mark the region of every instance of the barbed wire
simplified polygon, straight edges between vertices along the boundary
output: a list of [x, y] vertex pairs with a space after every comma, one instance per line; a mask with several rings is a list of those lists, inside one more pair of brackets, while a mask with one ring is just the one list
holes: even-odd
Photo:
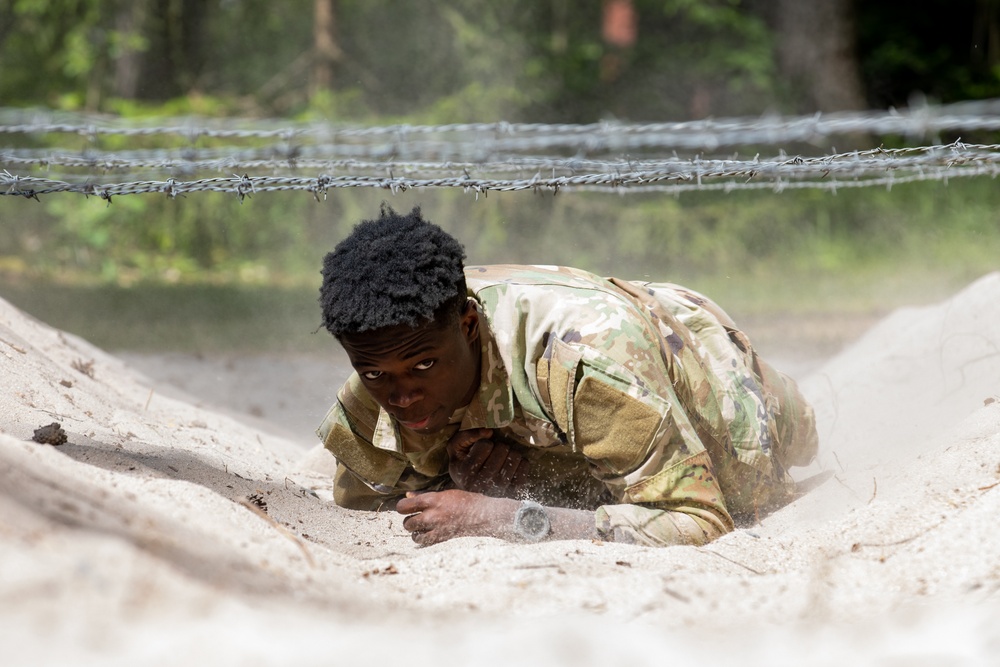
[[[194, 153], [182, 156], [172, 156], [164, 152], [107, 153], [79, 155], [30, 150], [0, 151], [0, 164], [7, 166], [21, 166], [83, 168], [93, 171], [133, 173], [144, 170], [162, 171], [173, 174], [212, 171], [241, 171], [255, 169], [290, 171], [342, 170], [390, 173], [396, 171], [409, 174], [439, 172], [519, 173], [528, 170], [552, 170], [572, 174], [580, 171], [607, 172], [624, 170], [639, 171], [653, 169], [688, 169], [710, 165], [714, 168], [732, 168], [727, 165], [740, 164], [736, 157], [728, 159], [692, 158], [627, 159], [599, 160], [582, 158], [538, 157], [513, 158], [500, 162], [432, 162], [397, 160], [371, 161], [356, 159], [333, 160], [305, 157], [258, 158], [252, 153], [231, 153], [223, 155], [216, 151]], [[966, 144], [957, 142], [953, 144], [892, 149], [881, 148], [816, 158], [795, 158], [794, 165], [831, 164], [848, 158], [866, 161], [877, 166], [877, 159], [894, 159], [897, 168], [925, 162], [937, 163], [954, 159], [991, 161], [1000, 145]], [[762, 161], [778, 163], [790, 162], [787, 155], [781, 154]], [[755, 164], [761, 162], [759, 154], [751, 161]]]
[[[400, 191], [418, 188], [459, 188], [478, 193], [527, 190], [663, 191], [814, 188], [835, 189], [987, 175], [995, 177], [1000, 169], [1000, 144], [954, 143], [891, 149], [881, 148], [811, 157], [778, 155], [748, 159], [677, 155], [677, 151], [692, 147], [746, 146], [808, 140], [855, 132], [916, 136], [948, 130], [1000, 130], [1000, 99], [900, 111], [858, 112], [783, 118], [729, 119], [677, 123], [560, 125], [493, 123], [352, 128], [321, 124], [291, 124], [273, 120], [251, 121], [185, 120], [159, 126], [83, 115], [0, 109], [0, 135], [25, 134], [22, 144], [51, 140], [50, 134], [73, 133], [86, 137], [84, 148], [7, 148], [0, 151], [0, 195], [30, 197], [65, 192], [111, 198], [128, 194], [161, 193], [173, 197], [205, 191], [233, 193], [241, 200], [257, 192], [304, 190], [323, 197], [332, 188], [369, 187]], [[100, 150], [100, 137], [113, 135], [181, 140], [182, 145]], [[221, 140], [274, 140], [262, 146], [194, 145], [201, 136]], [[41, 175], [18, 173], [18, 168], [45, 172]]]
[[629, 169], [605, 173], [589, 173], [543, 177], [539, 171], [532, 178], [516, 179], [474, 178], [468, 175], [433, 178], [358, 175], [336, 176], [321, 174], [315, 177], [238, 175], [182, 181], [171, 178], [163, 181], [139, 181], [119, 183], [73, 183], [51, 179], [0, 173], [0, 194], [30, 197], [60, 192], [70, 192], [98, 196], [109, 201], [115, 196], [145, 193], [162, 193], [172, 197], [202, 191], [234, 193], [241, 201], [254, 193], [289, 190], [309, 191], [318, 197], [333, 188], [358, 187], [381, 188], [397, 192], [411, 189], [452, 187], [484, 194], [490, 191], [549, 190], [554, 192], [572, 188], [624, 191], [668, 184], [678, 190], [701, 189], [732, 190], [771, 187], [778, 191], [789, 188], [791, 182], [831, 189], [854, 187], [875, 182], [879, 184], [1000, 174], [1000, 145], [966, 145], [957, 142], [946, 146], [855, 152], [817, 158], [792, 157], [779, 160], [701, 160], [661, 163], [657, 166], [628, 163]]
[[131, 137], [176, 136], [194, 144], [199, 138], [310, 140], [324, 145], [378, 138], [383, 146], [401, 146], [429, 135], [450, 135], [447, 141], [427, 143], [424, 150], [434, 150], [461, 142], [494, 142], [497, 152], [566, 148], [592, 153], [604, 151], [624, 151], [644, 148], [714, 150], [724, 146], [810, 143], [840, 135], [859, 134], [929, 137], [942, 132], [1000, 130], [1000, 98], [943, 105], [926, 105], [900, 110], [826, 113], [803, 116], [766, 116], [754, 118], [713, 119], [664, 123], [633, 123], [610, 121], [589, 124], [489, 123], [466, 123], [435, 125], [397, 125], [370, 127], [353, 127], [329, 123], [190, 118], [180, 120], [168, 118], [169, 126], [102, 116], [0, 108], [0, 134], [40, 134], [69, 133], [91, 138], [112, 135]]

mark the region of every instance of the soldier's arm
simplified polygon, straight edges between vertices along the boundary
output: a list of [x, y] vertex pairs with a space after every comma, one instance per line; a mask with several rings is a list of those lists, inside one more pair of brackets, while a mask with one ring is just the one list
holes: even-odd
[[334, 499], [337, 505], [349, 509], [376, 511], [389, 510], [394, 509], [396, 503], [403, 494], [391, 494], [381, 493], [371, 488], [345, 466], [338, 462], [334, 480]]
[[[463, 536], [488, 536], [513, 541], [524, 539], [515, 528], [515, 518], [522, 501], [506, 498], [495, 498], [457, 489], [436, 492], [414, 493], [399, 501], [396, 507], [397, 511], [407, 515], [402, 526], [411, 533], [413, 540], [419, 544], [428, 545]], [[599, 537], [594, 524], [594, 512], [561, 508], [546, 508], [551, 530], [545, 535], [545, 539], [595, 539]]]
[[328, 412], [317, 432], [325, 447], [338, 460], [334, 481], [334, 501], [344, 508], [368, 510], [390, 509], [406, 490], [394, 488], [406, 468], [406, 461], [394, 454], [377, 449], [371, 443], [379, 412], [377, 404], [361, 389], [356, 373], [352, 375], [338, 393], [337, 401]]
[[[726, 531], [710, 511], [704, 518], [693, 514], [696, 508], [680, 508], [676, 510], [664, 510], [632, 505], [620, 505], [613, 508], [620, 511], [614, 515], [617, 520], [612, 522], [602, 507], [597, 512], [554, 507], [544, 508], [549, 521], [549, 529], [543, 539], [598, 539], [659, 546], [674, 544], [701, 544]], [[521, 506], [521, 501], [505, 498], [495, 498], [457, 489], [409, 494], [396, 504], [397, 511], [407, 516], [403, 524], [417, 544], [428, 545], [463, 536], [489, 536], [512, 541], [524, 539], [515, 526], [515, 518]], [[632, 521], [621, 521], [623, 515], [628, 516]]]
[[618, 502], [600, 507], [594, 517], [596, 531], [602, 539], [651, 545], [704, 544], [733, 529], [733, 524], [709, 456], [673, 391], [668, 388], [657, 394], [635, 391], [634, 387], [643, 385], [641, 379], [629, 378], [619, 371], [609, 373], [584, 363], [572, 402], [573, 444], [583, 453], [592, 467], [593, 474], [604, 482]]
[[[707, 454], [683, 413], [672, 411], [673, 401], [650, 396], [640, 401], [605, 381], [600, 373], [585, 369], [568, 414], [573, 422], [559, 425], [572, 433], [572, 442], [587, 459], [595, 475], [602, 479], [618, 501], [593, 511], [546, 507], [550, 527], [547, 539], [599, 539], [659, 546], [674, 544], [703, 544], [731, 530], [733, 526]], [[396, 510], [408, 515], [403, 524], [419, 544], [430, 544], [461, 536], [484, 535], [513, 540], [521, 539], [513, 524], [521, 502], [453, 489], [440, 492], [411, 494], [397, 503]]]

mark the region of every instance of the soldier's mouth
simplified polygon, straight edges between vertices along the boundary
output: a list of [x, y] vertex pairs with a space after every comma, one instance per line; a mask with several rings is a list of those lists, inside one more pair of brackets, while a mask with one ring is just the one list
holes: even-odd
[[424, 430], [429, 424], [433, 415], [429, 415], [417, 421], [407, 421], [400, 419], [398, 423], [411, 430]]

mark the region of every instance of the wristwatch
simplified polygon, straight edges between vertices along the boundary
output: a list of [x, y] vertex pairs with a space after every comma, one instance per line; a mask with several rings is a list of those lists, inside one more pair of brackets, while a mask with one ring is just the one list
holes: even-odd
[[551, 530], [550, 520], [544, 507], [537, 502], [524, 500], [516, 513], [514, 520], [514, 530], [517, 535], [528, 542], [537, 542], [548, 536]]

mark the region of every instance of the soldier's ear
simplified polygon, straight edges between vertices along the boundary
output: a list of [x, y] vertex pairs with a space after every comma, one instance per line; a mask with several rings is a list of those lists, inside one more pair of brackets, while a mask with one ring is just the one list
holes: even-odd
[[466, 302], [465, 310], [462, 315], [460, 321], [460, 325], [463, 335], [469, 344], [477, 340], [479, 336], [479, 326], [480, 322], [478, 310], [472, 300]]

